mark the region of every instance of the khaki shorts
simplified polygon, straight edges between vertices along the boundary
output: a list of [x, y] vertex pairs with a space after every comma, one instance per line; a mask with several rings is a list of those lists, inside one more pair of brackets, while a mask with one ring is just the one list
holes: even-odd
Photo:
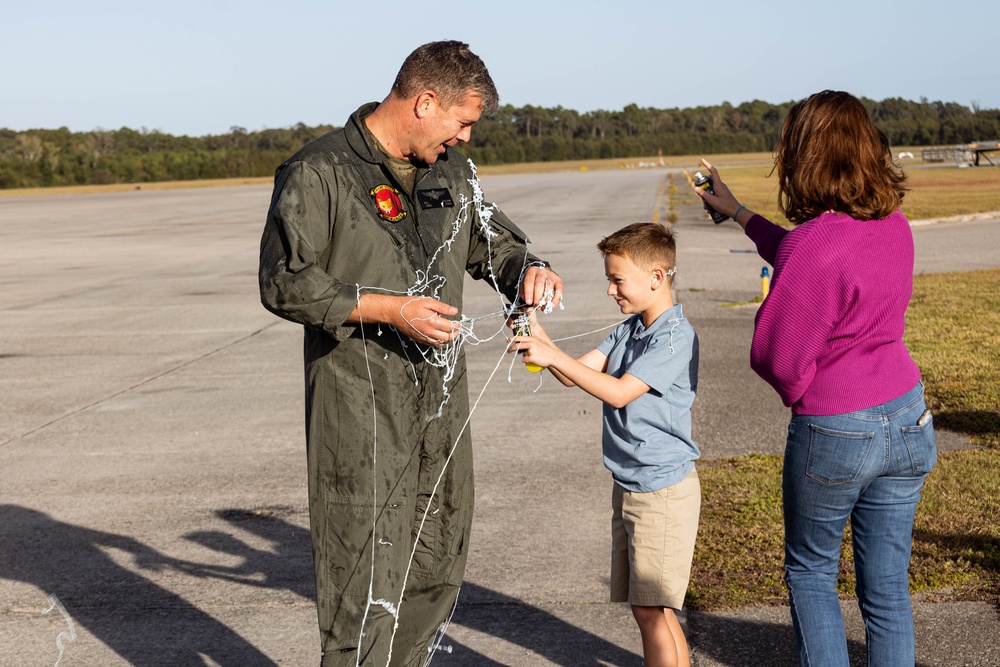
[[655, 492], [630, 492], [615, 483], [613, 493], [611, 591], [611, 602], [626, 602], [639, 606], [662, 606], [678, 610], [682, 608], [689, 580], [701, 503], [699, 478], [695, 469], [686, 478], [677, 484]]

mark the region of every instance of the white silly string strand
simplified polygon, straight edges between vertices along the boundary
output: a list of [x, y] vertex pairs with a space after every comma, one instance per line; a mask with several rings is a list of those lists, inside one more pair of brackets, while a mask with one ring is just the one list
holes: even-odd
[[[409, 354], [410, 344], [414, 346], [425, 362], [445, 370], [442, 382], [442, 401], [432, 419], [441, 416], [444, 407], [450, 398], [449, 383], [454, 377], [462, 345], [468, 342], [475, 345], [490, 341], [503, 332], [503, 325], [494, 333], [481, 339], [474, 331], [474, 324], [478, 321], [502, 316], [506, 320], [513, 312], [514, 304], [505, 305], [492, 264], [492, 238], [499, 234], [488, 225], [495, 209], [495, 204], [485, 205], [474, 164], [469, 160], [473, 175], [469, 182], [473, 190], [472, 200], [460, 195], [460, 206], [449, 237], [433, 254], [425, 271], [418, 271], [415, 284], [403, 293], [381, 288], [356, 285], [358, 304], [363, 293], [378, 292], [410, 296], [416, 299], [427, 297], [438, 299], [446, 282], [445, 276], [434, 275], [432, 270], [440, 254], [449, 250], [465, 223], [469, 220], [470, 208], [474, 206], [479, 218], [479, 224], [487, 245], [488, 279], [497, 293], [503, 310], [474, 318], [464, 317], [453, 322], [456, 334], [452, 341], [442, 346], [426, 346], [418, 344], [393, 327], [411, 368], [413, 382], [419, 383], [419, 378]], [[418, 541], [438, 488], [449, 465], [459, 442], [483, 396], [503, 360], [504, 350], [471, 409], [444, 463], [420, 522], [404, 577], [398, 602], [394, 604], [384, 599], [374, 600], [375, 556], [378, 504], [375, 497], [377, 482], [377, 411], [374, 407], [375, 388], [369, 361], [363, 322], [359, 320], [370, 384], [375, 426], [373, 433], [373, 503], [372, 558], [368, 599], [359, 634], [356, 666], [360, 667], [361, 648], [369, 611], [373, 605], [383, 607], [394, 619], [393, 631], [390, 638], [387, 665], [391, 660], [393, 644], [399, 623], [399, 608], [402, 604]], [[429, 651], [427, 665], [437, 650], [447, 650], [439, 645], [457, 605], [457, 596], [452, 612], [440, 629]], [[550, 288], [537, 308], [545, 313], [551, 313], [554, 293]], [[518, 283], [519, 287], [529, 267], [545, 265], [536, 262], [522, 262], [523, 266]], [[378, 325], [377, 334], [382, 336], [382, 326]]]
[[[417, 271], [417, 281], [404, 294], [417, 298], [427, 296], [437, 300], [446, 281], [444, 277], [434, 275], [431, 270], [441, 252], [450, 249], [462, 227], [468, 220], [470, 205], [475, 205], [480, 218], [481, 227], [487, 242], [487, 256], [489, 260], [489, 276], [495, 290], [499, 293], [499, 288], [493, 268], [490, 241], [498, 233], [489, 228], [488, 221], [492, 218], [494, 206], [484, 206], [474, 164], [470, 161], [473, 173], [470, 183], [473, 188], [474, 197], [471, 201], [462, 194], [460, 200], [461, 206], [453, 224], [451, 235], [432, 255], [426, 271]], [[443, 399], [435, 417], [439, 417], [450, 396], [448, 383], [453, 379], [462, 344], [468, 340], [476, 344], [492, 338], [502, 331], [502, 327], [488, 339], [479, 339], [472, 329], [477, 319], [464, 318], [458, 324], [455, 338], [449, 343], [439, 348], [415, 346], [426, 362], [445, 370], [443, 381]], [[378, 503], [373, 495], [372, 560], [368, 599], [359, 634], [357, 661], [360, 666], [361, 650], [369, 610], [373, 604], [383, 607], [395, 620], [392, 636], [390, 642], [388, 659], [391, 660], [392, 646], [398, 625], [399, 609], [415, 553], [415, 547], [440, 482], [457, 445], [457, 440], [453, 444], [422, 518], [404, 579], [399, 602], [395, 605], [383, 599], [374, 600], [375, 555]], [[377, 412], [374, 408], [375, 389], [369, 362], [363, 322], [359, 320], [370, 383], [375, 426], [373, 433], [373, 494], [377, 491]], [[406, 337], [396, 331], [407, 359], [410, 363], [414, 381], [420, 382], [409, 354], [409, 346]], [[403, 294], [374, 287], [357, 286], [358, 306], [363, 292], [376, 291]], [[467, 428], [468, 419], [458, 436]], [[377, 331], [381, 336], [382, 330], [380, 325]]]
[[58, 634], [56, 640], [56, 645], [59, 651], [59, 654], [54, 666], [57, 667], [64, 655], [65, 649], [63, 642], [64, 637], [71, 642], [76, 640], [77, 636], [74, 624], [71, 617], [63, 605], [55, 594], [49, 594], [48, 599], [50, 606], [43, 611], [41, 615], [46, 615], [55, 608], [60, 612], [67, 624], [68, 628], [68, 632], [64, 631]]
[[[465, 431], [486, 390], [500, 366], [503, 359], [502, 354], [480, 392], [469, 413], [452, 446], [431, 492], [430, 498], [424, 511], [417, 532], [417, 537], [421, 534], [434, 497], [444, 475], [456, 449], [458, 443]], [[414, 539], [414, 543], [410, 556], [400, 592], [400, 598], [397, 607], [401, 606], [418, 541]], [[393, 642], [398, 628], [398, 613], [397, 611], [389, 648], [389, 660], [391, 660]], [[448, 617], [446, 625], [450, 623], [451, 616]], [[457, 608], [457, 595], [455, 604]]]
[[453, 616], [457, 608], [458, 600], [461, 591], [459, 590], [454, 602], [453, 607], [448, 617], [435, 634], [435, 637], [432, 643], [428, 648], [428, 656], [423, 667], [429, 667], [434, 655], [438, 651], [443, 651], [451, 654], [454, 648], [450, 645], [444, 646], [441, 643], [446, 635], [448, 627], [449, 627]]
[[[364, 332], [364, 324], [361, 317], [360, 300], [360, 289], [358, 295], [359, 329], [361, 333], [363, 346], [365, 350], [365, 363], [369, 379], [373, 412], [373, 421], [372, 494], [373, 516], [371, 572], [369, 584], [368, 597], [369, 604], [366, 604], [359, 632], [357, 659], [356, 665], [360, 666], [361, 647], [368, 614], [372, 604], [378, 604], [382, 601], [373, 601], [374, 593], [373, 589], [375, 570], [375, 530], [377, 526], [377, 513], [378, 509], [377, 496], [377, 490], [378, 486], [376, 477], [378, 444], [377, 429], [377, 412], [374, 408], [375, 404], [375, 390], [367, 350], [367, 342]], [[389, 613], [394, 613], [392, 609]]]

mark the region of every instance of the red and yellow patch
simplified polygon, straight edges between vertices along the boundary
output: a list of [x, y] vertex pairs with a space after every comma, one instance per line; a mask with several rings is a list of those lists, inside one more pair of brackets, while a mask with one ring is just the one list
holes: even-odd
[[402, 205], [398, 195], [398, 190], [390, 185], [385, 184], [377, 186], [370, 191], [375, 203], [377, 212], [382, 219], [393, 222], [397, 222], [406, 217], [407, 212], [402, 209]]

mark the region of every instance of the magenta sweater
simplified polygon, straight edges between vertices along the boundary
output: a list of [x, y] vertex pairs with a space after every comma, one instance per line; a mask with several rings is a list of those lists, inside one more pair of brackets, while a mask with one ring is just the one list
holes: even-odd
[[914, 255], [912, 234], [906, 217], [898, 210], [883, 220], [861, 221], [839, 213], [824, 213], [789, 232], [756, 214], [746, 225], [745, 234], [754, 241], [762, 258], [775, 267], [769, 293], [757, 313], [751, 351], [751, 367], [778, 392], [784, 402], [795, 414], [832, 415], [872, 407], [902, 396], [917, 384], [921, 376], [903, 341], [905, 312], [911, 296]]

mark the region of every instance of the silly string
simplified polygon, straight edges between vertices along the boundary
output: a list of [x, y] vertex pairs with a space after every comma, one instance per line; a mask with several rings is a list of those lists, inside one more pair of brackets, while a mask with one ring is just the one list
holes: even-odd
[[[409, 351], [414, 348], [425, 363], [444, 370], [441, 402], [436, 413], [429, 419], [439, 418], [451, 396], [449, 386], [454, 377], [462, 347], [467, 342], [477, 345], [492, 340], [504, 330], [503, 324], [494, 332], [484, 338], [475, 333], [475, 324], [483, 320], [502, 317], [504, 322], [513, 313], [514, 304], [505, 304], [492, 264], [492, 240], [499, 234], [489, 223], [497, 206], [485, 203], [474, 163], [470, 160], [472, 175], [469, 181], [473, 194], [471, 199], [464, 194], [460, 195], [458, 210], [449, 236], [431, 256], [426, 270], [418, 270], [414, 284], [403, 293], [378, 287], [357, 285], [358, 304], [363, 293], [377, 292], [411, 296], [414, 300], [426, 297], [438, 299], [447, 280], [433, 270], [441, 254], [448, 251], [474, 212], [477, 216], [480, 230], [487, 243], [488, 279], [500, 301], [501, 310], [478, 317], [463, 317], [453, 322], [455, 334], [453, 340], [441, 346], [428, 346], [417, 344], [394, 327], [390, 327], [398, 336], [402, 349], [411, 368], [413, 382], [420, 383]], [[397, 602], [374, 598], [376, 532], [378, 515], [377, 482], [378, 445], [377, 412], [374, 408], [375, 392], [363, 320], [358, 323], [365, 349], [365, 360], [370, 384], [373, 409], [373, 436], [372, 489], [373, 519], [371, 565], [368, 599], [359, 634], [356, 666], [360, 667], [361, 647], [369, 611], [372, 606], [381, 607], [395, 619], [386, 665], [391, 661], [392, 649], [399, 623], [399, 613], [419, 539], [438, 488], [457, 446], [485, 392], [501, 364], [506, 353], [505, 348], [480, 392], [448, 453], [421, 518]], [[448, 650], [440, 645], [457, 604], [457, 597], [450, 616], [440, 627], [428, 651], [427, 665], [437, 650]], [[537, 308], [546, 313], [552, 312], [554, 291], [550, 288]], [[528, 269], [541, 263], [522, 261], [522, 270], [518, 282], [518, 289]], [[382, 335], [382, 328], [379, 324], [376, 335]]]

